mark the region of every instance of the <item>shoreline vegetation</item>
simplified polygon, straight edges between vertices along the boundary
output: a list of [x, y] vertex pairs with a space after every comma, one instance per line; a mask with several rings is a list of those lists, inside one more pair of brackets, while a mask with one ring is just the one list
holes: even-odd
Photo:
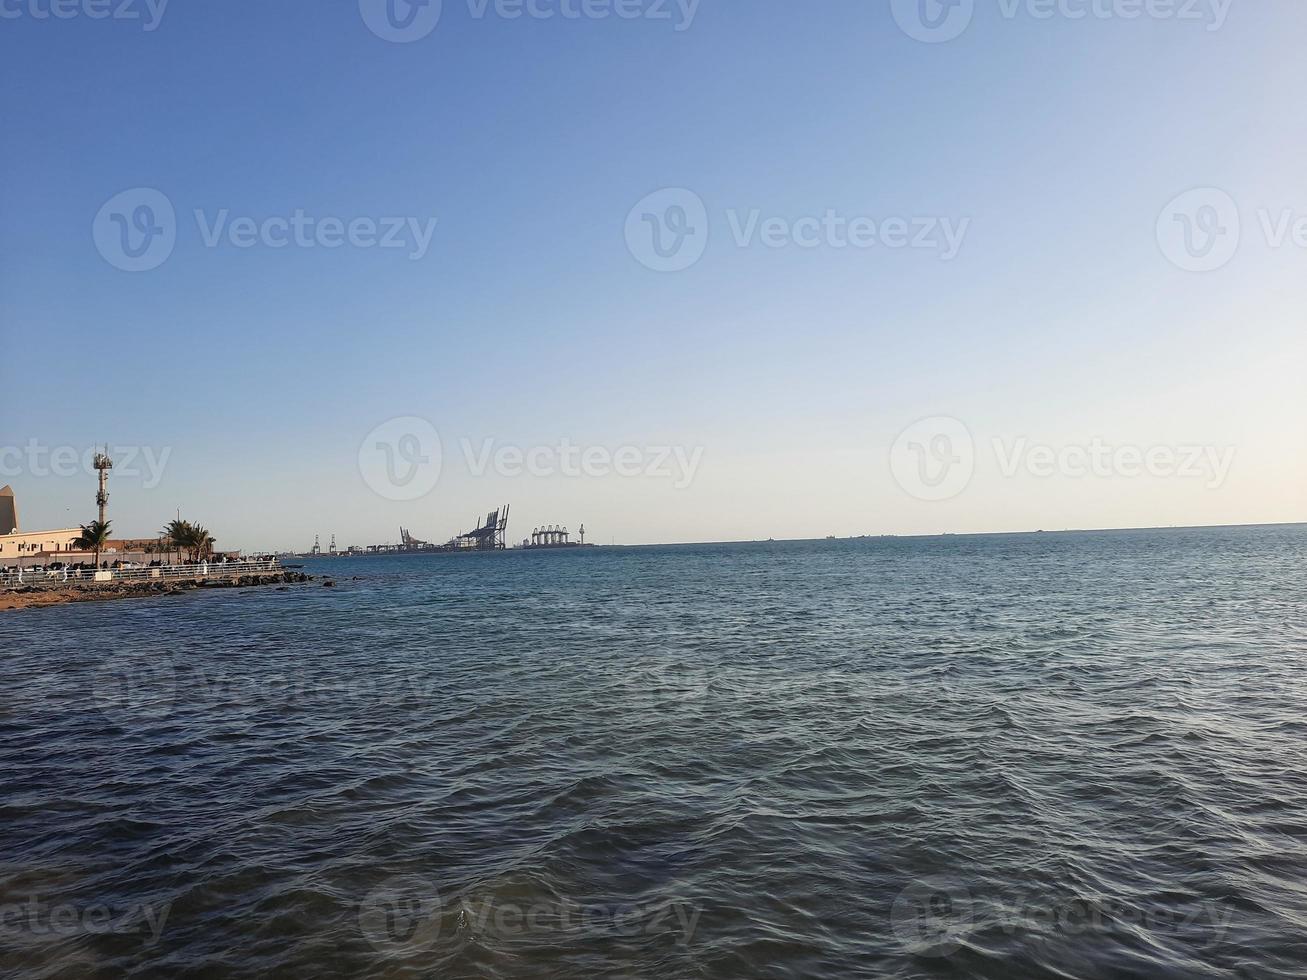
[[270, 572], [255, 572], [225, 578], [203, 577], [166, 581], [124, 581], [69, 583], [55, 586], [29, 585], [0, 589], [0, 612], [44, 607], [74, 603], [177, 595], [203, 589], [247, 588], [261, 586], [299, 584], [310, 582], [314, 578], [301, 572], [278, 570]]

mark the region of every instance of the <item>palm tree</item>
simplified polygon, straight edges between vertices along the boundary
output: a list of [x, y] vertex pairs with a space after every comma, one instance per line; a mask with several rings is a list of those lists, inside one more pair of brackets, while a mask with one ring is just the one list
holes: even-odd
[[209, 555], [216, 540], [203, 526], [192, 524], [188, 521], [178, 519], [170, 522], [161, 533], [178, 551], [187, 550], [192, 560], [198, 560]]
[[187, 521], [176, 519], [168, 523], [161, 533], [163, 538], [179, 553], [184, 549], [189, 549], [192, 545], [194, 530], [191, 524]]
[[95, 559], [95, 567], [98, 571], [100, 564], [99, 560], [101, 551], [107, 545], [110, 538], [112, 520], [103, 522], [96, 520], [87, 525], [80, 526], [81, 534], [75, 543], [77, 547], [94, 551]]
[[191, 543], [195, 559], [199, 560], [209, 557], [216, 539], [201, 525], [193, 525]]

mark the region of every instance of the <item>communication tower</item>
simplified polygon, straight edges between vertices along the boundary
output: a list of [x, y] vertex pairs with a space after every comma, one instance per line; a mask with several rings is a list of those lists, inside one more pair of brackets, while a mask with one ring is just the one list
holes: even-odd
[[101, 524], [105, 523], [109, 496], [107, 488], [108, 471], [114, 466], [107, 453], [97, 452], [94, 458], [94, 466], [98, 474], [98, 491], [96, 497], [96, 501], [98, 509], [98, 519]]

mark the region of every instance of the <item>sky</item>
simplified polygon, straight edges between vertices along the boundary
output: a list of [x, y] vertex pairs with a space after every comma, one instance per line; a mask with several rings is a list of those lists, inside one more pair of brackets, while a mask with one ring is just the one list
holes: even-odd
[[542, 525], [587, 526], [589, 541], [617, 543], [1307, 521], [1307, 60], [1307, 8], [1295, 0], [834, 0], [443, 0], [277, 0], [0, 0], [0, 484], [13, 484], [25, 528], [75, 526], [94, 517], [94, 481], [84, 462], [98, 443], [115, 457], [109, 513], [119, 534], [150, 536], [177, 513], [208, 525], [222, 547], [255, 550], [393, 542], [400, 529], [441, 542], [500, 504], [512, 504], [511, 539]]

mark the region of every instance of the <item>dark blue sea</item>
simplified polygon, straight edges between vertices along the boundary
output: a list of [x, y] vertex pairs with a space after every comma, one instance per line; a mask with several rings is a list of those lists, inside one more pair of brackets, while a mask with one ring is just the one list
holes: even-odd
[[32, 977], [432, 977], [864, 978], [1307, 978], [1307, 526], [593, 549], [570, 552], [316, 560], [305, 570], [335, 581], [0, 613], [0, 975]]

